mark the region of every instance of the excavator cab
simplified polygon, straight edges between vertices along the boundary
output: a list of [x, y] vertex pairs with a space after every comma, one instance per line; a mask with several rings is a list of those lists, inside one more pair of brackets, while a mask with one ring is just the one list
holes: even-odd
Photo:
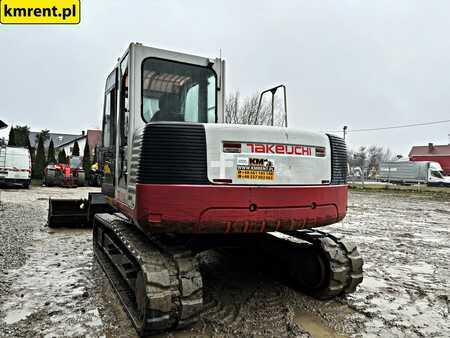
[[116, 193], [123, 199], [133, 199], [133, 194], [128, 191], [130, 171], [128, 163], [133, 151], [129, 144], [136, 138], [138, 132], [148, 123], [164, 122], [207, 123], [215, 123], [223, 121], [224, 87], [224, 61], [220, 59], [211, 59], [186, 54], [171, 52], [132, 43], [124, 54], [119, 60], [116, 66], [107, 79], [105, 88], [103, 120], [103, 134], [102, 145], [100, 149], [100, 165], [105, 167], [102, 188], [102, 192], [110, 197], [114, 197]]

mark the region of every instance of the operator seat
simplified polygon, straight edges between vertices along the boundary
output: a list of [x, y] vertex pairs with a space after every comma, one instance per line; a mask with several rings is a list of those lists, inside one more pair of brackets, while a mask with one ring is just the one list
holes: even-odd
[[160, 121], [184, 121], [183, 117], [180, 113], [180, 103], [179, 96], [175, 94], [164, 94], [159, 100], [159, 110], [151, 117], [151, 122]]

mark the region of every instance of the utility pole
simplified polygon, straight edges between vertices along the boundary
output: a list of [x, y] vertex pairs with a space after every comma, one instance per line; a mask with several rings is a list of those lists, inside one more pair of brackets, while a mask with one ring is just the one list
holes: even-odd
[[348, 126], [344, 126], [343, 129], [343, 138], [345, 142], [346, 138], [346, 137]]

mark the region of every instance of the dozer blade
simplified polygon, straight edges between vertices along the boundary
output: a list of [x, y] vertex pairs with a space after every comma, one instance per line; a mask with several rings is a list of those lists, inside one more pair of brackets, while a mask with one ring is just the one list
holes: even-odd
[[[261, 247], [268, 260], [273, 259], [277, 267], [286, 272], [293, 285], [309, 295], [318, 299], [329, 299], [354, 292], [356, 288], [363, 280], [363, 260], [356, 246], [342, 239], [325, 232], [313, 229], [307, 229], [282, 233], [268, 233], [262, 242]], [[277, 253], [276, 258], [273, 252]]]
[[87, 225], [88, 217], [87, 199], [53, 199], [49, 198], [48, 221], [48, 225], [50, 228], [54, 228], [66, 226], [79, 227]]

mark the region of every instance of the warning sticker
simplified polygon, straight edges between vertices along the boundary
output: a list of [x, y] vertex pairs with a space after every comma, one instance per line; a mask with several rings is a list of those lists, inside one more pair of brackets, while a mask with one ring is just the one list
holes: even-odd
[[237, 178], [241, 179], [262, 180], [273, 180], [275, 170], [274, 165], [274, 161], [262, 158], [238, 158], [236, 168], [237, 166]]

